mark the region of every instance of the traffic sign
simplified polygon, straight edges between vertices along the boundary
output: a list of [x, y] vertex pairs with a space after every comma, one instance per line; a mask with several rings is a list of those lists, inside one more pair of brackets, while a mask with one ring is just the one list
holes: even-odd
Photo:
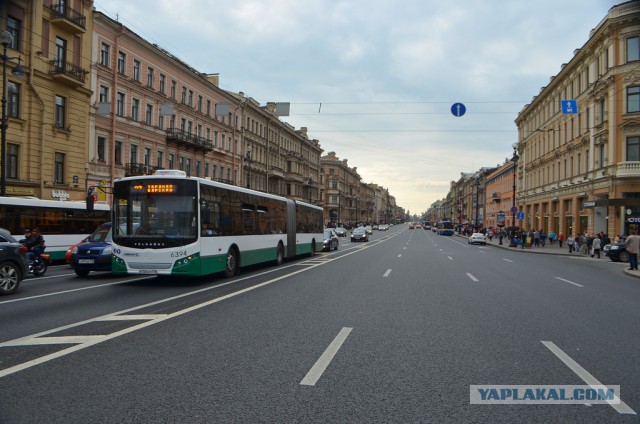
[[561, 102], [563, 115], [564, 114], [576, 114], [578, 113], [577, 102], [576, 100], [562, 100]]
[[510, 209], [511, 213], [515, 213], [518, 212], [518, 208], [515, 206], [514, 206]]
[[525, 213], [523, 212], [518, 212], [516, 215], [516, 219], [520, 220], [524, 220], [525, 218]]
[[466, 112], [466, 107], [461, 103], [454, 103], [451, 108], [451, 111], [453, 115], [459, 117], [463, 116]]

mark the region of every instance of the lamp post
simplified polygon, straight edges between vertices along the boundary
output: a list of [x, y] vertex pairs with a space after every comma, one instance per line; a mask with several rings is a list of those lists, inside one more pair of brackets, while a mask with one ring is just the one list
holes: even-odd
[[[519, 157], [517, 153], [518, 143], [512, 143], [513, 151], [513, 155], [512, 159], [513, 165], [513, 181], [512, 214], [512, 231], [510, 247], [516, 247], [514, 240], [515, 236], [515, 222], [517, 209], [516, 208], [516, 196], [517, 174], [517, 164]], [[520, 241], [524, 243], [524, 240]]]
[[13, 43], [13, 37], [11, 33], [7, 31], [2, 31], [0, 35], [1, 43], [3, 47], [3, 52], [2, 57], [3, 63], [2, 74], [3, 78], [2, 93], [1, 132], [1, 149], [0, 170], [1, 174], [0, 179], [0, 196], [6, 196], [6, 133], [8, 125], [7, 106], [6, 89], [7, 91], [7, 76], [6, 74], [8, 61], [18, 59], [18, 64], [12, 71], [12, 75], [21, 79], [26, 73], [24, 69], [20, 64], [21, 57], [8, 57], [7, 52], [7, 47]]
[[247, 188], [252, 188], [250, 187], [251, 171], [251, 165], [253, 161], [252, 158], [251, 154], [251, 150], [248, 150], [244, 159], [246, 161], [247, 165]]

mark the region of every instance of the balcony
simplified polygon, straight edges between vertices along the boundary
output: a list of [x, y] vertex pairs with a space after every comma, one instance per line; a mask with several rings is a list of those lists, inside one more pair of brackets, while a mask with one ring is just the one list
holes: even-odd
[[213, 150], [212, 142], [204, 138], [184, 131], [179, 129], [174, 128], [166, 130], [166, 142], [174, 142], [180, 145], [187, 147], [191, 147], [197, 150], [209, 151]]
[[86, 17], [79, 12], [75, 10], [63, 3], [57, 3], [50, 6], [51, 14], [51, 23], [64, 30], [73, 34], [82, 34], [86, 32]]
[[129, 163], [125, 165], [125, 177], [133, 176], [146, 175], [152, 175], [155, 171], [159, 169], [164, 169], [161, 167], [154, 167], [154, 166], [135, 163]]
[[71, 63], [59, 59], [55, 59], [49, 62], [49, 74], [53, 76], [54, 80], [64, 83], [73, 87], [78, 87], [84, 85], [87, 71]]
[[620, 162], [617, 164], [616, 175], [617, 178], [633, 178], [640, 177], [640, 162], [636, 161], [630, 161], [628, 162]]
[[495, 202], [501, 202], [501, 193], [499, 192], [494, 192], [493, 194], [492, 192], [491, 200]]

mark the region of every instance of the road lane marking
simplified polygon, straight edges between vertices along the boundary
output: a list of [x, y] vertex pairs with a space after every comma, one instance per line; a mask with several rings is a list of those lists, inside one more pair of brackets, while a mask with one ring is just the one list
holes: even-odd
[[344, 327], [334, 339], [324, 352], [308, 372], [305, 377], [301, 380], [300, 385], [315, 386], [316, 383], [322, 375], [342, 345], [352, 330], [352, 328]]
[[397, 256], [398, 258], [402, 257], [402, 254], [398, 254]]
[[503, 258], [503, 260], [508, 262], [513, 263], [514, 261], [509, 259]]
[[572, 284], [579, 287], [584, 287], [583, 285], [570, 281], [560, 277], [554, 277], [559, 280], [567, 283]]
[[383, 277], [385, 277], [385, 278], [389, 276], [392, 270], [391, 269], [387, 269], [385, 273], [384, 272]]
[[450, 256], [447, 256], [449, 260], [453, 260], [454, 259]]
[[[557, 346], [552, 341], [540, 341], [546, 347], [586, 383], [590, 386], [595, 389], [604, 387], [604, 385]], [[617, 396], [614, 395], [614, 400], [606, 400], [619, 414], [628, 414], [637, 415], [635, 411], [632, 409]]]
[[477, 282], [479, 281], [475, 276], [470, 273], [466, 273], [466, 274], [472, 281]]

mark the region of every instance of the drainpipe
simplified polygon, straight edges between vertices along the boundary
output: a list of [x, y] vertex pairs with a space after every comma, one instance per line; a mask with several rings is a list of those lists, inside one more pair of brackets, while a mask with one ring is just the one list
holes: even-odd
[[[39, 172], [40, 198], [42, 198], [44, 191], [44, 175], [43, 171], [45, 138], [45, 102], [33, 83], [34, 73], [34, 50], [35, 42], [34, 31], [30, 31], [29, 65], [30, 69], [29, 73], [28, 82], [29, 86], [38, 100], [41, 106], [41, 112], [40, 120], [41, 118], [40, 139], [40, 162]], [[35, 12], [38, 1], [33, 0], [31, 7], [31, 28], [36, 28], [36, 16]], [[29, 140], [32, 137], [29, 134]], [[31, 148], [31, 139], [29, 145]]]

